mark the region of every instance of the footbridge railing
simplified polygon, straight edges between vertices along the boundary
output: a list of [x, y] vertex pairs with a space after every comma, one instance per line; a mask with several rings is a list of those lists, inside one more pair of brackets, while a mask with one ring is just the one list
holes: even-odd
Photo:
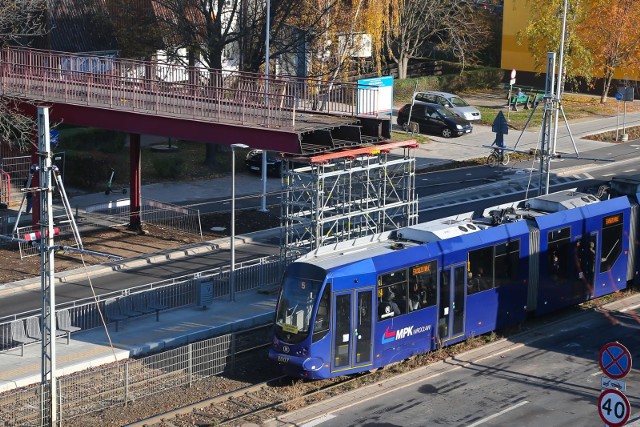
[[369, 115], [375, 111], [378, 100], [378, 88], [343, 82], [334, 82], [289, 76], [271, 76], [267, 79], [261, 74], [188, 66], [166, 62], [129, 60], [107, 55], [78, 54], [25, 48], [10, 47], [0, 50], [0, 94], [38, 101], [61, 103], [212, 122], [246, 125], [257, 125], [285, 130], [294, 130], [297, 116], [306, 112], [348, 116]]

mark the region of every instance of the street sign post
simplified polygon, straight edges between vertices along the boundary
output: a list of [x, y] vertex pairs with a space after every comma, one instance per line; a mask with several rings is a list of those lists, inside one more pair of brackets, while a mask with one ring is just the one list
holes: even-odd
[[511, 109], [511, 100], [512, 88], [516, 81], [515, 76], [516, 78], [516, 70], [512, 69], [510, 76], [510, 83], [508, 97], [508, 102], [507, 106], [508, 108], [507, 116], [507, 120], [509, 120], [509, 113]]
[[623, 393], [614, 389], [607, 389], [602, 392], [598, 400], [598, 412], [602, 420], [610, 427], [621, 427], [627, 422], [630, 416], [630, 403]]
[[622, 344], [616, 342], [612, 342], [605, 345], [601, 350], [599, 356], [599, 364], [604, 374], [608, 377], [614, 379], [620, 379], [627, 375], [630, 372], [632, 364], [632, 359], [629, 350]]

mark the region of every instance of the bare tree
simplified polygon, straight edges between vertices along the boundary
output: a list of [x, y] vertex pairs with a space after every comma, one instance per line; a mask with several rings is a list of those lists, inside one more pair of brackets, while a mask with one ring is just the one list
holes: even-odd
[[[3, 46], [19, 44], [28, 45], [37, 38], [46, 34], [46, 0], [0, 0], [0, 42]], [[34, 138], [35, 118], [21, 114], [16, 100], [4, 95], [0, 99], [0, 143], [23, 150], [33, 143]]]
[[389, 58], [398, 65], [399, 73], [399, 78], [406, 78], [407, 68], [409, 60], [424, 57], [426, 53], [437, 49], [448, 51], [460, 61], [463, 67], [468, 63], [472, 63], [489, 34], [486, 22], [476, 19], [475, 12], [469, 2], [461, 2], [454, 0], [400, 0], [395, 2], [390, 2], [389, 6], [391, 19], [388, 27], [384, 33], [384, 41]]

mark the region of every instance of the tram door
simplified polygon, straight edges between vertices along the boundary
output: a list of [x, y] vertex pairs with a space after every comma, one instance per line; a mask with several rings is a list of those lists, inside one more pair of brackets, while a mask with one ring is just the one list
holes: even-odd
[[465, 299], [465, 278], [466, 264], [461, 264], [457, 266], [443, 268], [441, 274], [439, 288], [438, 337], [441, 343], [464, 334]]
[[356, 290], [345, 293], [336, 293], [334, 297], [334, 323], [335, 327], [332, 350], [332, 370], [345, 370], [356, 367], [372, 364], [372, 345], [373, 299], [374, 289], [370, 288], [363, 290]]

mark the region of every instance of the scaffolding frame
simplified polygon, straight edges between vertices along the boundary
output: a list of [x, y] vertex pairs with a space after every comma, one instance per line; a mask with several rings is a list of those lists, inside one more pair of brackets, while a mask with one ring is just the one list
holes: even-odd
[[415, 140], [398, 142], [386, 142], [358, 148], [303, 158], [298, 157], [288, 159], [284, 162], [283, 185], [283, 199], [281, 205], [282, 255], [288, 259], [292, 259], [325, 245], [392, 230], [418, 223], [418, 203], [415, 190], [416, 164], [413, 150], [418, 146]]

